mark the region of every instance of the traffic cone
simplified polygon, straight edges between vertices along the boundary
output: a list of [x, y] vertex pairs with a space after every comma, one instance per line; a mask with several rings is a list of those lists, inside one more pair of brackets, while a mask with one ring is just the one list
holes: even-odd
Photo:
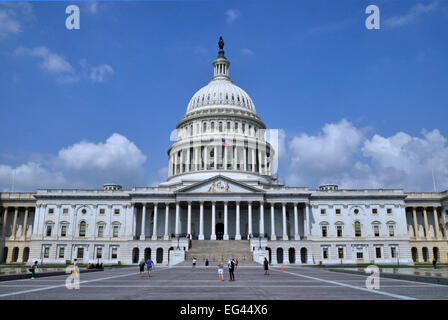
[[284, 268], [282, 264], [281, 271], [282, 272], [284, 272]]

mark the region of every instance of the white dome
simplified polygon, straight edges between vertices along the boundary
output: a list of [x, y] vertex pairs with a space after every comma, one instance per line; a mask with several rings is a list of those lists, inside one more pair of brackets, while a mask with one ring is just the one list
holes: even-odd
[[253, 101], [245, 91], [236, 85], [229, 79], [214, 79], [207, 85], [203, 87], [195, 93], [188, 104], [187, 113], [201, 109], [212, 107], [228, 108], [248, 110], [254, 113], [256, 113], [255, 107]]

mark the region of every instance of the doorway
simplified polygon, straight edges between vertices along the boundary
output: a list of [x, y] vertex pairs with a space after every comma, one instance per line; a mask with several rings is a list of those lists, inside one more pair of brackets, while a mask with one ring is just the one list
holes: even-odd
[[219, 240], [223, 240], [224, 230], [224, 224], [222, 223], [217, 223], [215, 228], [216, 232], [216, 239]]

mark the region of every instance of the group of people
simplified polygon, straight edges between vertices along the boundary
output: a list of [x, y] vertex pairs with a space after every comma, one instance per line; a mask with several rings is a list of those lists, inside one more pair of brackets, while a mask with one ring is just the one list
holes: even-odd
[[102, 262], [101, 264], [99, 263], [93, 264], [95, 263], [88, 263], [87, 268], [88, 269], [104, 269], [104, 265]]
[[153, 268], [153, 261], [149, 257], [146, 261], [142, 260], [141, 261], [139, 264], [140, 274], [140, 276], [143, 276], [143, 273], [146, 265], [146, 267], [148, 275], [148, 277], [150, 277], [152, 266]]

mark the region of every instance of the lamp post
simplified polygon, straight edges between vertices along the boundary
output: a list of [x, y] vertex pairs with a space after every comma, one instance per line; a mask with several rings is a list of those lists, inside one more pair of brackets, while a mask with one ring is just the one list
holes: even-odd
[[179, 250], [180, 249], [179, 245], [180, 237], [179, 235], [175, 236], [177, 237], [177, 249]]

